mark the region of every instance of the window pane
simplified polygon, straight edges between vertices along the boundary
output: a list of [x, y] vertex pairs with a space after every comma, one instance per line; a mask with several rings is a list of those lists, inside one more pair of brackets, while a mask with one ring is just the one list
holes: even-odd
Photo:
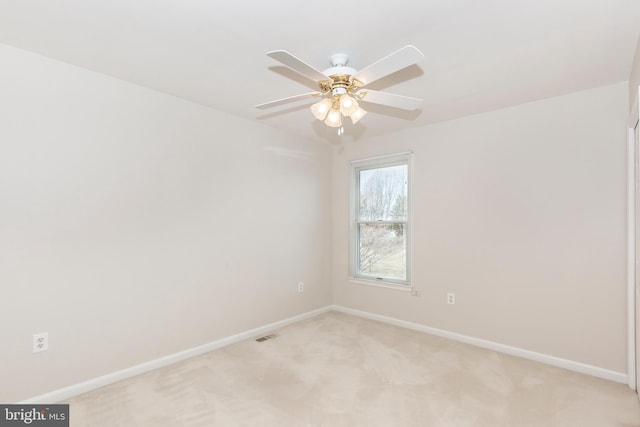
[[402, 221], [406, 220], [407, 214], [407, 195], [408, 165], [400, 165], [373, 169], [359, 170], [359, 220], [365, 220]]
[[401, 224], [358, 224], [359, 244], [359, 250], [358, 269], [360, 274], [400, 280], [406, 280], [406, 238], [405, 225]]

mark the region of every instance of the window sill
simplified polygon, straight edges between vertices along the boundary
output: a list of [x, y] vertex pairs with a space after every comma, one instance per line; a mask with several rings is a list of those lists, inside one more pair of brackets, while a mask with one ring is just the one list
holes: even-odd
[[412, 286], [410, 285], [398, 284], [389, 282], [385, 282], [369, 280], [358, 278], [350, 277], [349, 280], [350, 283], [384, 288], [401, 291], [408, 292], [412, 292]]

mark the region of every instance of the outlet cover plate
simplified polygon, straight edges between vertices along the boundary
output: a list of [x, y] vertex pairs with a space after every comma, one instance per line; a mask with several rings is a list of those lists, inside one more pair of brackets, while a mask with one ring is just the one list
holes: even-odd
[[48, 350], [48, 334], [49, 333], [45, 332], [44, 333], [40, 333], [36, 334], [33, 335], [33, 353], [43, 352]]

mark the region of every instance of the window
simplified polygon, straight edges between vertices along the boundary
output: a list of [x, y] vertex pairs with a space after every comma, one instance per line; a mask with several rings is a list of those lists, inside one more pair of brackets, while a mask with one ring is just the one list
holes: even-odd
[[352, 162], [350, 166], [350, 208], [351, 212], [350, 231], [350, 274], [353, 278], [400, 285], [410, 285], [410, 194], [409, 190], [410, 168], [410, 152], [396, 155]]

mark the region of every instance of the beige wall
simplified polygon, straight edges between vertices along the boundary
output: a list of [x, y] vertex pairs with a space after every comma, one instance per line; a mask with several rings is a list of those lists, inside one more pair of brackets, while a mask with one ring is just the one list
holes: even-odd
[[[331, 304], [330, 274], [331, 150], [327, 145], [313, 143], [197, 105], [29, 53], [0, 45], [0, 325], [0, 403], [19, 401]], [[50, 333], [50, 351], [36, 354], [31, 353], [31, 335], [45, 331]], [[305, 293], [297, 293], [297, 282], [305, 281]]]
[[632, 69], [629, 80], [629, 99], [630, 105], [633, 101], [638, 102], [638, 99], [636, 99], [638, 92], [638, 88], [640, 85], [640, 41], [639, 39], [636, 49], [632, 65]]
[[[334, 151], [334, 302], [339, 305], [370, 312], [620, 372], [626, 372], [625, 233], [627, 83], [623, 83], [415, 129], [380, 138], [347, 144]], [[348, 282], [348, 212], [347, 163], [351, 160], [406, 151], [414, 151], [413, 186], [413, 284], [422, 291], [422, 297], [413, 297], [410, 293]], [[446, 305], [446, 292], [456, 293], [456, 305]]]

